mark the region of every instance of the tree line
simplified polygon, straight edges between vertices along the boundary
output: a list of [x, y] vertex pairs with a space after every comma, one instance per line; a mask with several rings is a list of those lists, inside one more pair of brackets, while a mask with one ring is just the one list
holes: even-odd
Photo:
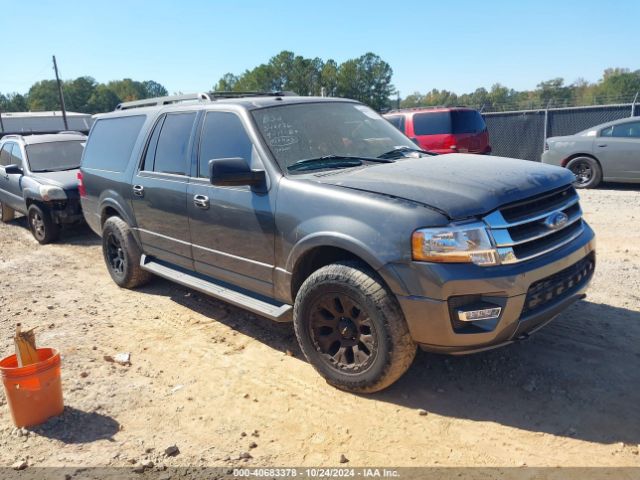
[[400, 103], [401, 108], [428, 106], [444, 106], [463, 105], [475, 107], [484, 111], [534, 109], [539, 108], [596, 105], [632, 102], [640, 89], [640, 70], [632, 71], [625, 68], [609, 68], [604, 71], [601, 79], [592, 84], [581, 78], [567, 86], [562, 77], [540, 82], [534, 90], [516, 91], [496, 82], [489, 90], [480, 87], [473, 92], [459, 95], [451, 91], [434, 89], [425, 93], [416, 92], [405, 97]]
[[[105, 84], [96, 82], [92, 77], [84, 76], [71, 80], [62, 81], [62, 87], [65, 101], [66, 109], [70, 111], [93, 114], [103, 112], [112, 111], [121, 102], [168, 95], [166, 88], [153, 80], [143, 81], [135, 81], [129, 78], [111, 81]], [[57, 82], [53, 80], [41, 80], [32, 85], [26, 94], [13, 93], [9, 94], [0, 94], [0, 111], [6, 112], [41, 111], [60, 110], [60, 105]]]
[[[347, 60], [339, 64], [334, 59], [306, 58], [289, 51], [282, 51], [268, 61], [240, 74], [226, 73], [213, 87], [213, 91], [230, 92], [257, 91], [291, 91], [301, 95], [323, 95], [356, 99], [379, 111], [397, 107], [408, 108], [412, 107], [466, 105], [486, 111], [532, 109], [536, 108], [619, 103], [629, 103], [640, 89], [640, 70], [631, 71], [625, 68], [610, 68], [605, 70], [601, 79], [594, 83], [581, 79], [567, 85], [562, 77], [540, 82], [534, 90], [517, 91], [496, 82], [488, 91], [483, 86], [470, 93], [460, 94], [446, 90], [433, 89], [425, 93], [415, 92], [399, 101], [394, 96], [399, 95], [392, 83], [393, 70], [390, 65], [376, 54], [369, 52], [357, 58]], [[127, 78], [100, 84], [89, 75], [62, 82], [67, 110], [91, 114], [110, 111], [121, 102], [168, 95], [166, 88], [154, 80], [138, 81]], [[0, 94], [0, 111], [40, 111], [60, 109], [56, 80], [41, 80], [32, 85], [27, 93]]]

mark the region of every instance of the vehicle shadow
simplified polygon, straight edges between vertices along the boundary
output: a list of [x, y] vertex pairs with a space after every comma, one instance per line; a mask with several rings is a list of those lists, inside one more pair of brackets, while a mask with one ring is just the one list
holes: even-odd
[[[74, 225], [67, 225], [61, 229], [60, 238], [54, 243], [82, 246], [95, 246], [101, 244], [100, 239], [90, 228], [86, 223], [82, 222]], [[22, 215], [6, 223], [5, 225], [25, 229], [30, 236], [31, 234], [27, 218], [28, 217]]]
[[58, 440], [66, 444], [76, 444], [89, 443], [94, 441], [107, 439], [113, 441], [112, 437], [118, 432], [120, 427], [118, 422], [111, 417], [95, 412], [85, 412], [72, 407], [67, 406], [62, 414], [52, 418], [40, 425], [27, 429], [39, 435], [52, 439]]
[[[640, 367], [640, 344], [636, 341], [640, 336], [640, 312], [581, 300], [527, 341], [503, 348], [467, 356], [451, 356], [431, 354], [419, 351], [412, 367], [398, 382], [383, 392], [369, 396], [377, 400], [448, 417], [496, 423], [524, 430], [600, 443], [640, 443]], [[149, 294], [168, 296], [177, 303], [282, 352], [289, 350], [295, 358], [306, 361], [297, 344], [292, 324], [280, 324], [252, 315], [240, 309], [164, 280], [159, 279], [141, 290]]]
[[625, 191], [640, 191], [640, 183], [622, 183], [604, 182], [598, 186], [595, 190], [604, 190]]

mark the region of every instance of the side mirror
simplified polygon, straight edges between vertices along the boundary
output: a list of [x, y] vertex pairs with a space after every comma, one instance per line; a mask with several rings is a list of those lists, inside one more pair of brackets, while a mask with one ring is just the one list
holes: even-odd
[[13, 165], [7, 165], [5, 168], [5, 174], [8, 175], [22, 175], [23, 173], [23, 168], [16, 164], [11, 164]]
[[228, 158], [213, 159], [209, 161], [209, 175], [211, 184], [218, 186], [239, 186], [243, 185], [258, 186], [265, 184], [265, 172], [261, 170], [251, 170], [246, 160], [238, 157]]

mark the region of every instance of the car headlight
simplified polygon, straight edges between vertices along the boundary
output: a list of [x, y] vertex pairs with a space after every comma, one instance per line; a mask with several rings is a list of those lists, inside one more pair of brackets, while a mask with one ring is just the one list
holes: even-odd
[[483, 266], [499, 265], [499, 258], [483, 223], [473, 223], [464, 225], [435, 228], [427, 228], [416, 230], [412, 236], [412, 256], [414, 260], [420, 261], [444, 263], [472, 263]]
[[62, 188], [55, 186], [45, 185], [39, 186], [39, 192], [41, 197], [44, 201], [59, 200], [66, 200], [67, 198], [66, 194]]

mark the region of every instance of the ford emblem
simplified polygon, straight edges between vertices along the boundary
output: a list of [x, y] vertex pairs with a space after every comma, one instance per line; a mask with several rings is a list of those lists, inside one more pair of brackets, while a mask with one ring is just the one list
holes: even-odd
[[561, 212], [555, 212], [547, 217], [544, 222], [546, 227], [552, 230], [557, 230], [562, 228], [568, 223], [569, 217], [565, 213]]

